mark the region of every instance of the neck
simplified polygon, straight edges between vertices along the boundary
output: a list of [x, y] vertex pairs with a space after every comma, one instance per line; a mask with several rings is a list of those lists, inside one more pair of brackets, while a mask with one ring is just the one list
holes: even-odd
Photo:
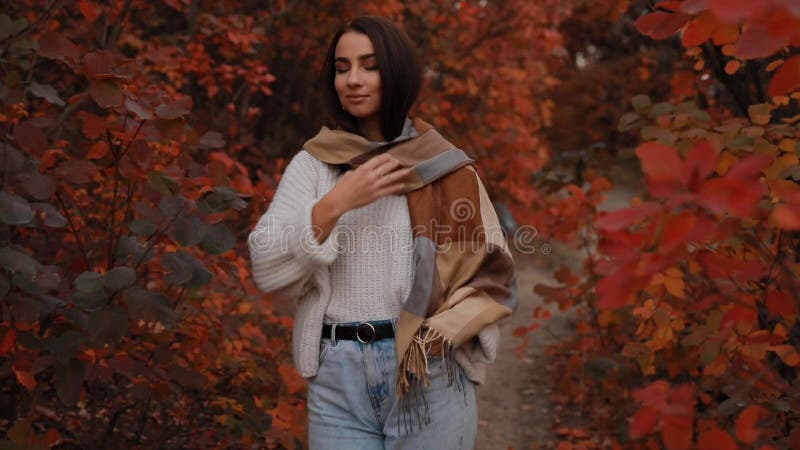
[[383, 142], [385, 139], [381, 131], [380, 126], [380, 122], [378, 117], [368, 118], [370, 119], [359, 120], [359, 128], [363, 136], [367, 139], [374, 142]]

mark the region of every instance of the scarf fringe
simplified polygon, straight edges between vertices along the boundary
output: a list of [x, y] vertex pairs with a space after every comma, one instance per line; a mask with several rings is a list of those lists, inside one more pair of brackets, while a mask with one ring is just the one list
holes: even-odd
[[397, 399], [399, 403], [398, 428], [402, 425], [406, 433], [413, 432], [415, 427], [411, 420], [412, 416], [416, 415], [416, 424], [420, 430], [431, 423], [430, 410], [429, 404], [424, 394], [423, 387], [430, 385], [429, 367], [428, 360], [431, 355], [431, 350], [436, 340], [441, 340], [442, 370], [446, 376], [448, 387], [453, 386], [460, 392], [464, 390], [463, 381], [459, 375], [459, 367], [455, 357], [455, 346], [439, 332], [431, 328], [420, 328], [413, 338], [398, 366], [397, 391]]

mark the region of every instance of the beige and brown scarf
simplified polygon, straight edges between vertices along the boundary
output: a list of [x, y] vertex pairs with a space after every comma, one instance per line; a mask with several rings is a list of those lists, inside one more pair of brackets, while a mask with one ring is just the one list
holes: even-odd
[[398, 321], [395, 335], [398, 369], [397, 394], [403, 402], [404, 412], [408, 412], [413, 404], [424, 406], [416, 411], [422, 425], [429, 420], [427, 403], [421, 393], [420, 384], [429, 385], [428, 357], [441, 354], [451, 384], [456, 380], [453, 353], [455, 348], [477, 337], [480, 330], [511, 314], [517, 305], [513, 260], [492, 204], [469, 156], [442, 137], [432, 126], [416, 118], [413, 124], [419, 135], [376, 146], [362, 136], [352, 133], [324, 128], [303, 147], [319, 160], [331, 164], [356, 167], [378, 154], [387, 152], [399, 160], [403, 166], [414, 168], [404, 180], [414, 244], [415, 263], [413, 284]]

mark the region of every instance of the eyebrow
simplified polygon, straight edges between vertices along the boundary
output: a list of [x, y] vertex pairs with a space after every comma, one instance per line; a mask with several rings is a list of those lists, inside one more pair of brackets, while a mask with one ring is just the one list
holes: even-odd
[[[364, 60], [371, 58], [375, 58], [376, 54], [374, 53], [370, 53], [372, 54], [367, 54], [359, 56], [358, 59], [363, 61]], [[346, 58], [342, 57], [336, 57], [335, 60], [337, 62], [348, 62], [350, 61]]]

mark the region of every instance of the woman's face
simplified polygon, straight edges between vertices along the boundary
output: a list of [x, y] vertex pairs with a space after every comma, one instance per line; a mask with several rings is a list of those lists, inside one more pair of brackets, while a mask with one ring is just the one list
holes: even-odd
[[340, 37], [335, 50], [335, 73], [334, 84], [340, 103], [345, 110], [361, 122], [378, 119], [381, 105], [381, 81], [376, 57], [372, 43], [367, 35], [353, 31], [347, 31]]

